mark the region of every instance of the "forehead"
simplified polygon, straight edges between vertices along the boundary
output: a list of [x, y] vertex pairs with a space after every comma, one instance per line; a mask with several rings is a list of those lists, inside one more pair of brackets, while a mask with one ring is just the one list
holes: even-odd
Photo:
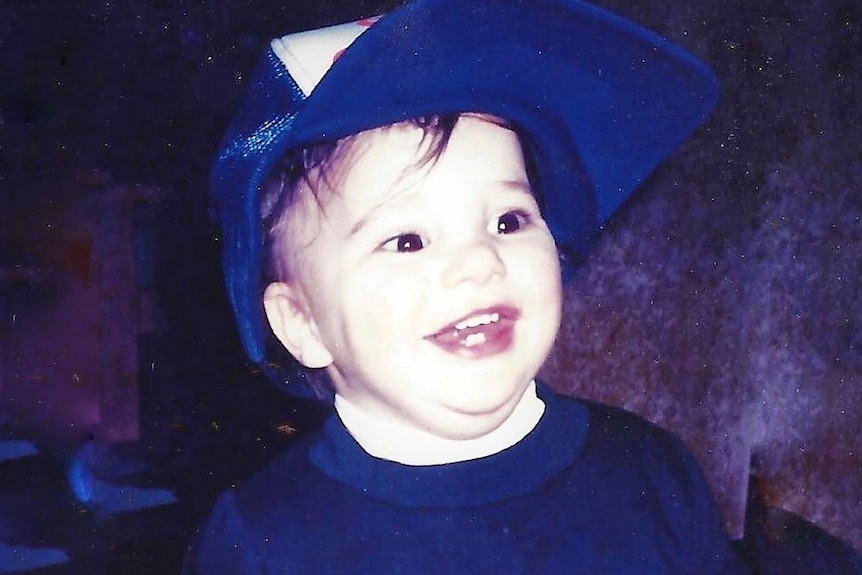
[[[372, 194], [399, 184], [411, 175], [422, 172], [427, 166], [426, 158], [441, 136], [416, 125], [408, 123], [402, 123], [363, 132], [340, 144], [333, 162], [326, 171], [331, 177], [327, 183], [332, 192], [342, 195], [349, 192], [367, 193]], [[359, 183], [358, 190], [350, 184]]]
[[[396, 198], [439, 186], [470, 188], [470, 184], [487, 185], [500, 181], [515, 181], [529, 189], [520, 141], [517, 135], [507, 123], [495, 117], [473, 114], [463, 114], [447, 126], [440, 123], [430, 125], [417, 122], [405, 122], [363, 132], [339, 142], [325, 161], [313, 169], [297, 191], [297, 201], [293, 207], [290, 228], [318, 233], [322, 223], [337, 226], [339, 218], [359, 218]], [[463, 196], [446, 195], [434, 201], [459, 201]]]
[[[312, 181], [323, 192], [343, 194], [355, 187], [349, 184], [359, 183], [359, 192], [372, 194], [407, 187], [428, 175], [445, 154], [451, 160], [452, 156], [459, 156], [468, 162], [476, 161], [491, 143], [498, 155], [503, 151], [504, 160], [522, 167], [523, 161], [519, 140], [509, 123], [497, 117], [483, 114], [465, 113], [448, 118], [443, 116], [428, 120], [422, 119], [404, 122], [362, 132], [339, 142], [332, 154], [317, 170]], [[494, 146], [489, 140], [501, 140], [517, 140], [518, 146]], [[448, 143], [457, 130], [458, 144], [454, 149]]]

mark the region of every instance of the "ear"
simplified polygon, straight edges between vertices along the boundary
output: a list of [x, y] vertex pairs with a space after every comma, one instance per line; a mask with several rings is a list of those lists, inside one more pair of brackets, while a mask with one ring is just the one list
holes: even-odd
[[319, 337], [316, 324], [300, 287], [286, 282], [276, 282], [268, 285], [265, 290], [263, 299], [266, 316], [273, 332], [288, 352], [296, 358], [300, 363], [309, 368], [321, 368], [329, 366], [333, 361], [333, 357]]

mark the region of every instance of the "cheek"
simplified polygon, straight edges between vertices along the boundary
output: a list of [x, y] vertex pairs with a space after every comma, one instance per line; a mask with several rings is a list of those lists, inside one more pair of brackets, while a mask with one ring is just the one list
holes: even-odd
[[517, 254], [517, 259], [514, 265], [518, 268], [516, 273], [521, 277], [525, 277], [534, 285], [536, 290], [546, 291], [550, 293], [561, 292], [561, 275], [559, 257], [555, 244], [549, 235], [546, 239], [538, 240], [533, 244], [524, 246]]
[[536, 304], [542, 308], [542, 314], [549, 330], [553, 330], [555, 336], [561, 322], [563, 297], [562, 292], [562, 282], [558, 254], [553, 243], [544, 245], [543, 249], [530, 251], [522, 260], [524, 266], [516, 273], [525, 283], [524, 288], [532, 293]]
[[426, 282], [422, 280], [421, 274], [413, 273], [393, 273], [388, 270], [358, 270], [350, 274], [350, 280], [345, 282], [343, 287], [344, 301], [343, 305], [350, 319], [350, 331], [355, 334], [362, 334], [380, 342], [391, 335], [399, 338], [408, 327], [417, 324], [424, 299]]

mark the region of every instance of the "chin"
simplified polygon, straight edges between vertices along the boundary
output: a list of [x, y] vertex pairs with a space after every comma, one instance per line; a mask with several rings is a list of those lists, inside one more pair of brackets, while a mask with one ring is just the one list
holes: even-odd
[[486, 414], [482, 416], [473, 415], [469, 415], [459, 418], [447, 425], [430, 431], [441, 437], [453, 440], [470, 440], [482, 437], [492, 432], [502, 425], [506, 420], [507, 416], [492, 417]]
[[[490, 389], [480, 386], [476, 389], [476, 393], [470, 397], [465, 398], [463, 394], [447, 406], [449, 410], [468, 421], [474, 419], [477, 425], [488, 425], [495, 427], [504, 421], [511, 414], [521, 397], [529, 382], [516, 387], [499, 388], [491, 387]], [[481, 421], [488, 421], [489, 423], [482, 424]], [[494, 421], [498, 421], [495, 426]]]

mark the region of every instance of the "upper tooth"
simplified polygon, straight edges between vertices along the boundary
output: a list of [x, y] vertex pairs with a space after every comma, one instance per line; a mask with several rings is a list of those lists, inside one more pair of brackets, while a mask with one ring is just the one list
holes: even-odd
[[489, 314], [481, 314], [464, 320], [456, 324], [455, 327], [457, 330], [461, 330], [479, 326], [480, 325], [485, 325], [499, 321], [499, 313], [491, 313]]

